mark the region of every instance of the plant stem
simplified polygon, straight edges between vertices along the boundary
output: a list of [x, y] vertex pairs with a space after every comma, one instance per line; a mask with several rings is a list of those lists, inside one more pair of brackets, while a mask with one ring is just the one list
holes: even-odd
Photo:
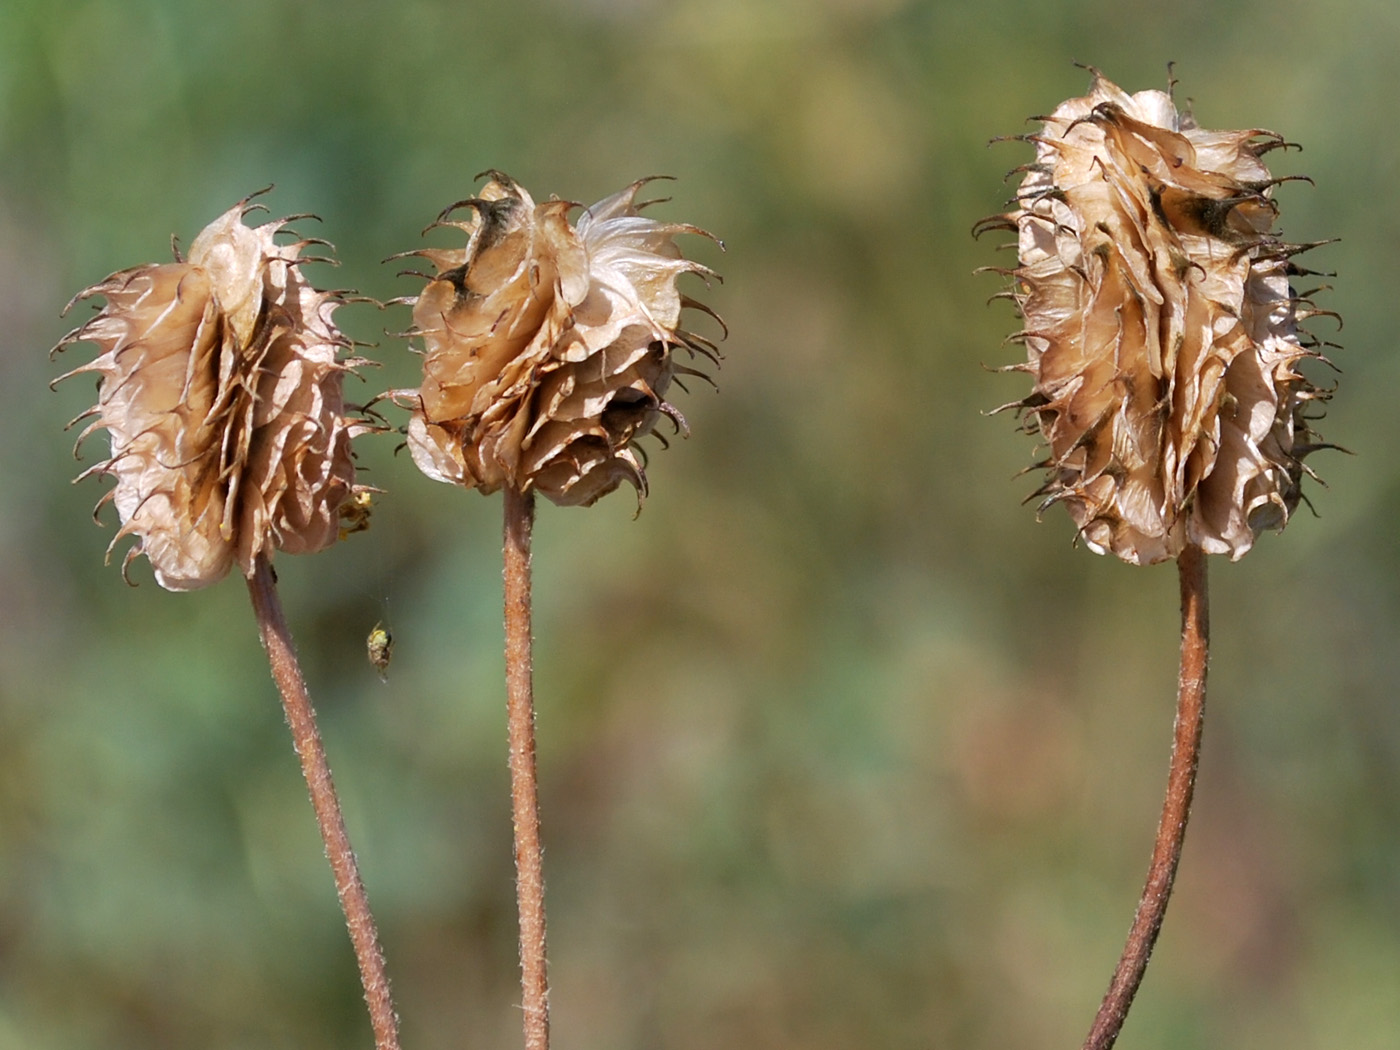
[[260, 634], [278, 688], [317, 819], [358, 964], [375, 1039], [376, 1050], [399, 1050], [398, 1024], [374, 919], [348, 835], [307, 689], [299, 667], [275, 583], [275, 576], [265, 556], [260, 555], [248, 584]]
[[1124, 950], [1082, 1050], [1111, 1050], [1144, 975], [1164, 917], [1181, 854], [1197, 772], [1204, 715], [1209, 633], [1206, 557], [1198, 547], [1189, 546], [1178, 557], [1182, 619], [1181, 656], [1174, 738], [1166, 795], [1144, 890]]
[[505, 652], [508, 708], [509, 764], [511, 778], [523, 1001], [524, 1042], [526, 1050], [549, 1050], [549, 1019], [545, 907], [538, 800], [532, 674], [531, 599], [531, 536], [534, 517], [534, 492], [522, 493], [507, 483], [504, 494], [504, 542]]

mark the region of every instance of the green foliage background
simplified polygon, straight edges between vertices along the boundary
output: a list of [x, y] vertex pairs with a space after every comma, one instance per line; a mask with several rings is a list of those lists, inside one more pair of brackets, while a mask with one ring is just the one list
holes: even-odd
[[[1203, 769], [1177, 897], [1122, 1048], [1394, 1048], [1400, 1027], [1400, 626], [1395, 317], [1400, 153], [1400, 9], [1390, 0], [1135, 3], [894, 0], [515, 0], [511, 4], [350, 0], [0, 0], [0, 1050], [324, 1049], [371, 1044], [330, 879], [240, 582], [168, 595], [138, 563], [134, 591], [100, 562], [113, 528], [88, 521], [101, 484], [73, 486], [66, 421], [91, 403], [86, 380], [47, 393], [63, 302], [112, 270], [157, 259], [246, 194], [272, 182], [274, 213], [317, 212], [344, 265], [315, 279], [386, 300], [416, 287], [378, 260], [421, 243], [417, 231], [493, 166], [535, 191], [590, 202], [647, 173], [678, 176], [663, 214], [714, 230], [729, 248], [692, 247], [727, 279], [707, 296], [732, 329], [719, 387], [683, 399], [695, 436], [652, 458], [653, 494], [638, 519], [626, 494], [586, 511], [543, 507], [537, 531], [537, 675], [557, 1046], [576, 1050], [1075, 1047], [1105, 986], [1139, 891], [1165, 774], [1175, 677], [1176, 580], [1170, 565], [1137, 570], [1072, 547], [1068, 517], [1020, 508], [1031, 442], [982, 410], [1020, 396], [1024, 379], [983, 370], [1016, 358], [996, 278], [971, 271], [1007, 258], [967, 230], [1002, 205], [1026, 146], [985, 144], [1087, 87], [1087, 61], [1130, 90], [1164, 86], [1170, 59], [1205, 126], [1273, 128], [1307, 148], [1274, 164], [1317, 181], [1279, 190], [1287, 236], [1342, 239], [1309, 262], [1340, 273], [1325, 303], [1346, 316], [1344, 377], [1324, 434], [1358, 453], [1316, 457], [1332, 488], [1239, 564], [1213, 563], [1215, 647]], [[518, 1024], [499, 610], [499, 502], [426, 482], [388, 438], [363, 443], [367, 479], [387, 489], [371, 531], [318, 557], [277, 562], [385, 942], [410, 1050], [516, 1045]], [[351, 307], [339, 316], [381, 362], [362, 390], [415, 383], [404, 311]], [[364, 661], [363, 637], [386, 616], [399, 644], [387, 686]]]

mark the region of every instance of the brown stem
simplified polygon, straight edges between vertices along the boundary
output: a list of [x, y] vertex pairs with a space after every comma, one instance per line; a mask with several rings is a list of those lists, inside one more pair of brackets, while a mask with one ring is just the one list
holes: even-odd
[[1166, 795], [1144, 890], [1124, 950], [1082, 1050], [1111, 1050], [1144, 975], [1164, 917], [1181, 854], [1197, 772], [1204, 715], [1209, 636], [1207, 577], [1205, 555], [1198, 547], [1189, 546], [1178, 557], [1182, 620], [1181, 653], [1176, 720]]
[[511, 776], [523, 1001], [524, 1042], [526, 1050], [549, 1050], [549, 1022], [545, 908], [538, 804], [532, 676], [531, 600], [531, 535], [534, 518], [534, 495], [506, 485], [504, 496], [504, 546], [505, 640], [510, 772]]
[[376, 927], [348, 835], [306, 686], [300, 670], [277, 591], [273, 571], [265, 556], [260, 555], [248, 584], [260, 634], [278, 688], [317, 819], [356, 956], [375, 1038], [376, 1050], [399, 1050], [398, 1025]]

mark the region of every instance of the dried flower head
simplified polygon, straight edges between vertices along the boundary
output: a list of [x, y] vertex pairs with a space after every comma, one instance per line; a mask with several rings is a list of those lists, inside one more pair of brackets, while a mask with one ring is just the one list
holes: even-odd
[[1271, 232], [1277, 211], [1263, 154], [1288, 143], [1269, 131], [1204, 131], [1162, 91], [1127, 94], [1095, 71], [1090, 94], [1061, 104], [1029, 139], [1037, 151], [1016, 196], [1017, 209], [978, 225], [1017, 231], [1020, 265], [1012, 273], [1029, 361], [1014, 367], [1034, 377], [1033, 393], [1016, 403], [1048, 446], [1042, 506], [1065, 503], [1089, 548], [1144, 565], [1176, 556], [1187, 544], [1239, 559], [1263, 529], [1282, 529], [1299, 500], [1304, 457], [1318, 446], [1303, 413], [1309, 402], [1327, 397], [1296, 370], [1301, 359], [1320, 356], [1298, 322], [1319, 312], [1290, 288], [1289, 277], [1307, 273], [1290, 260], [1311, 245], [1287, 244]]
[[187, 259], [126, 269], [79, 293], [73, 302], [100, 294], [107, 302], [96, 316], [66, 336], [57, 349], [81, 340], [97, 344], [100, 356], [63, 377], [94, 372], [100, 377], [97, 404], [75, 422], [95, 416], [78, 442], [100, 427], [109, 431], [112, 456], [80, 475], [111, 475], [117, 484], [99, 503], [114, 502], [122, 524], [112, 546], [127, 534], [139, 537], [122, 564], [144, 553], [163, 588], [192, 590], [220, 580], [234, 563], [251, 578], [256, 557], [279, 549], [298, 554], [322, 549], [338, 539], [341, 507], [355, 486], [349, 439], [368, 425], [345, 416], [341, 379], [357, 361], [339, 358], [350, 343], [331, 321], [341, 293], [316, 291], [300, 274], [300, 251], [315, 241], [276, 242], [286, 220], [249, 228], [242, 220], [255, 206], [244, 200], [204, 229], [191, 245]]
[[[507, 484], [522, 492], [537, 491], [560, 505], [589, 505], [627, 480], [644, 496], [647, 481], [636, 441], [666, 415], [683, 432], [684, 419], [664, 397], [677, 374], [703, 375], [673, 358], [675, 347], [717, 361], [713, 343], [680, 327], [683, 308], [709, 310], [677, 289], [677, 278], [686, 273], [714, 276], [709, 268], [684, 258], [673, 238], [682, 233], [710, 236], [694, 226], [644, 218], [636, 198], [644, 179], [584, 210], [575, 225], [567, 218], [575, 203], [553, 199], [537, 205], [524, 189], [500, 172], [492, 172], [480, 196], [451, 205], [433, 225], [459, 228], [469, 236], [465, 248], [408, 252], [431, 260], [437, 271], [413, 302], [413, 334], [423, 339], [424, 376], [421, 388], [392, 394], [413, 410], [407, 441], [417, 466], [431, 478], [490, 493]], [[469, 222], [448, 221], [458, 208], [471, 209]]]

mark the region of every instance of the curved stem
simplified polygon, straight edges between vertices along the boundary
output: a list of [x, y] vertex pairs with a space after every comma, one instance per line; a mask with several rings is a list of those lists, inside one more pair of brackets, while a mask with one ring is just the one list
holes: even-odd
[[504, 540], [505, 646], [509, 743], [520, 938], [525, 1050], [549, 1050], [549, 1020], [545, 909], [537, 783], [532, 673], [531, 602], [531, 536], [534, 517], [534, 494], [519, 492], [509, 484], [505, 487]]
[[278, 688], [317, 819], [358, 964], [375, 1039], [376, 1050], [399, 1050], [398, 1024], [376, 927], [348, 835], [309, 697], [275, 585], [275, 576], [265, 556], [260, 555], [248, 584], [260, 634]]
[[1109, 1050], [1114, 1044], [1145, 972], [1163, 921], [1182, 850], [1197, 771], [1204, 715], [1209, 636], [1207, 576], [1204, 552], [1192, 545], [1178, 556], [1182, 618], [1181, 656], [1174, 738], [1166, 795], [1146, 882], [1126, 944], [1106, 994], [1082, 1050]]

